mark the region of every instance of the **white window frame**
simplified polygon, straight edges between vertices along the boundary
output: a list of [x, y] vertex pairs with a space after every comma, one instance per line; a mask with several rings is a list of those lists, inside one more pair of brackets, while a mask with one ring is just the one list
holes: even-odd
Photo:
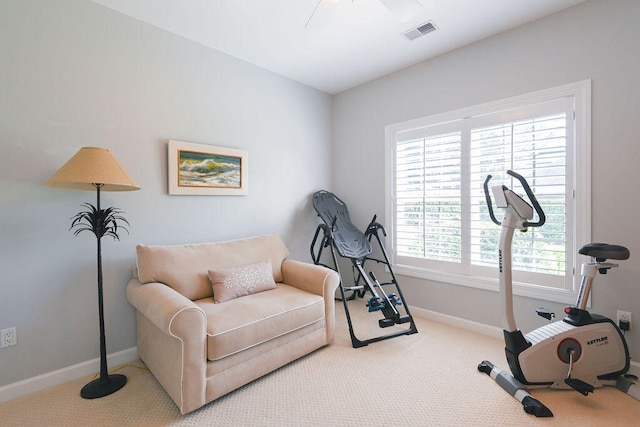
[[[567, 276], [563, 290], [536, 285], [514, 282], [513, 291], [517, 295], [570, 304], [575, 303], [580, 285], [580, 263], [584, 261], [577, 251], [583, 245], [591, 241], [591, 79], [453, 111], [388, 125], [385, 128], [385, 211], [389, 233], [386, 244], [396, 273], [440, 282], [499, 292], [497, 268], [495, 278], [483, 278], [466, 274], [454, 273], [421, 266], [399, 264], [395, 248], [395, 199], [394, 195], [395, 183], [395, 144], [398, 134], [419, 133], [422, 128], [494, 112], [503, 111], [543, 102], [564, 98], [573, 103], [574, 117], [567, 117], [567, 127], [571, 129], [566, 138], [573, 132], [573, 141], [568, 141], [567, 159], [567, 171], [572, 175], [567, 177], [567, 192], [571, 191], [574, 197], [573, 204], [568, 210], [567, 227], [567, 251], [568, 255], [566, 261], [570, 266], [571, 277]], [[487, 227], [496, 226], [488, 222]]]

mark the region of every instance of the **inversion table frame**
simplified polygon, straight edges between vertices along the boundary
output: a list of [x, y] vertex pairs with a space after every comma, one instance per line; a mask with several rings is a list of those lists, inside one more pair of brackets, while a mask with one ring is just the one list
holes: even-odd
[[[354, 348], [365, 346], [371, 343], [402, 335], [418, 333], [417, 329], [401, 291], [386, 251], [379, 235], [379, 230], [386, 236], [385, 228], [376, 221], [376, 216], [373, 217], [364, 234], [352, 224], [346, 204], [332, 193], [322, 190], [313, 194], [313, 206], [324, 223], [318, 225], [310, 248], [312, 259], [316, 265], [322, 265], [337, 271], [340, 276], [340, 290], [348, 323], [351, 340]], [[380, 327], [384, 328], [398, 324], [409, 323], [409, 328], [364, 340], [356, 338], [348, 306], [348, 300], [364, 296], [368, 290], [371, 295], [367, 304], [370, 312], [381, 311], [385, 317], [378, 321]], [[386, 265], [391, 276], [390, 280], [380, 283], [372, 271], [365, 273], [364, 264], [369, 260]], [[350, 259], [354, 269], [354, 286], [345, 286], [338, 262], [338, 256]], [[333, 266], [320, 263], [324, 247], [331, 247]], [[372, 251], [371, 240], [374, 236], [385, 260], [378, 259], [371, 256]], [[382, 288], [386, 285], [395, 285], [397, 293], [387, 294]], [[401, 314], [396, 308], [402, 304], [406, 314]], [[321, 231], [322, 238], [316, 252], [317, 241]], [[353, 293], [347, 298], [348, 291]]]

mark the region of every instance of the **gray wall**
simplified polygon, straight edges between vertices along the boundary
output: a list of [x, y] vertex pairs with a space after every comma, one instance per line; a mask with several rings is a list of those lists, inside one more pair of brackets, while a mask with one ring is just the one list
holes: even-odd
[[[634, 327], [627, 335], [632, 355], [636, 359], [640, 358], [640, 243], [638, 217], [640, 206], [636, 196], [640, 173], [640, 123], [637, 106], [640, 96], [640, 85], [638, 81], [640, 32], [637, 22], [640, 15], [640, 3], [636, 0], [593, 0], [519, 28], [492, 37], [337, 95], [334, 102], [333, 149], [333, 189], [348, 204], [356, 225], [365, 227], [374, 212], [384, 221], [384, 129], [385, 125], [483, 103], [592, 78], [592, 237], [594, 241], [604, 241], [628, 246], [632, 258], [595, 284], [592, 311], [615, 318], [617, 308], [631, 311], [635, 317]], [[413, 305], [486, 324], [500, 326], [498, 293], [401, 276], [401, 284], [408, 300]], [[536, 306], [546, 306], [561, 314], [561, 304], [517, 297], [515, 302], [516, 316], [522, 330], [528, 331], [544, 323], [534, 312]]]
[[[47, 188], [42, 184], [83, 145], [110, 148], [142, 188], [137, 192], [103, 193], [102, 205], [121, 207], [130, 223], [130, 234], [121, 234], [121, 242], [103, 239], [105, 303], [108, 354], [135, 346], [135, 317], [123, 291], [135, 264], [135, 244], [175, 244], [239, 238], [264, 233], [279, 232], [296, 258], [309, 261], [308, 246], [317, 221], [309, 202], [311, 193], [330, 184], [329, 159], [332, 97], [84, 0], [0, 0], [0, 329], [17, 326], [18, 346], [0, 350], [0, 386], [99, 357], [95, 239], [89, 232], [73, 237], [69, 220], [85, 202], [95, 203], [95, 193]], [[166, 175], [168, 138], [249, 150], [249, 196], [168, 196]]]
[[[103, 205], [121, 207], [131, 223], [130, 234], [122, 234], [120, 242], [103, 241], [108, 353], [135, 346], [134, 315], [123, 293], [135, 258], [135, 243], [174, 244], [236, 238], [274, 231], [281, 234], [297, 259], [308, 260], [308, 245], [317, 221], [309, 204], [309, 194], [327, 186], [348, 203], [355, 224], [364, 227], [375, 212], [384, 222], [384, 125], [590, 78], [593, 79], [593, 231], [593, 239], [628, 245], [633, 257], [596, 286], [593, 299], [594, 311], [613, 317], [617, 308], [635, 312], [635, 328], [627, 335], [634, 358], [640, 357], [638, 338], [640, 250], [635, 194], [638, 178], [640, 121], [636, 117], [640, 89], [635, 77], [640, 66], [638, 51], [640, 3], [634, 0], [591, 1], [531, 24], [485, 40], [332, 97], [83, 0], [0, 0], [0, 328], [18, 326], [18, 346], [0, 350], [0, 386], [93, 359], [99, 355], [95, 275], [95, 239], [86, 233], [73, 237], [68, 219], [80, 210], [83, 202], [94, 202], [94, 193], [46, 188], [42, 184], [83, 145], [109, 147], [143, 188], [140, 192], [104, 194]], [[168, 197], [166, 181], [166, 143], [169, 138], [246, 149], [250, 155], [250, 194], [245, 197]], [[500, 327], [497, 293], [403, 277], [402, 287], [412, 305]], [[560, 311], [561, 305], [517, 297], [518, 322], [524, 331], [540, 325], [532, 311], [540, 304]]]

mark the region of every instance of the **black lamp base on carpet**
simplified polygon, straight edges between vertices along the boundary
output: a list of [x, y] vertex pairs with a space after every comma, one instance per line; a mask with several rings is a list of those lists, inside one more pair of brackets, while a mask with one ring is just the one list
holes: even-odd
[[127, 380], [126, 376], [118, 374], [107, 375], [106, 379], [100, 378], [90, 382], [81, 389], [80, 397], [87, 399], [93, 399], [103, 397], [113, 393], [119, 390], [126, 384]]

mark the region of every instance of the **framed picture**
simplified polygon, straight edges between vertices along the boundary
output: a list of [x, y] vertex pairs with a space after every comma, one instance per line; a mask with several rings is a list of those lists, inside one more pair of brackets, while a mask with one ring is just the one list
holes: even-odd
[[248, 155], [247, 151], [237, 149], [180, 141], [170, 140], [168, 146], [168, 182], [169, 194], [174, 195], [248, 195]]

